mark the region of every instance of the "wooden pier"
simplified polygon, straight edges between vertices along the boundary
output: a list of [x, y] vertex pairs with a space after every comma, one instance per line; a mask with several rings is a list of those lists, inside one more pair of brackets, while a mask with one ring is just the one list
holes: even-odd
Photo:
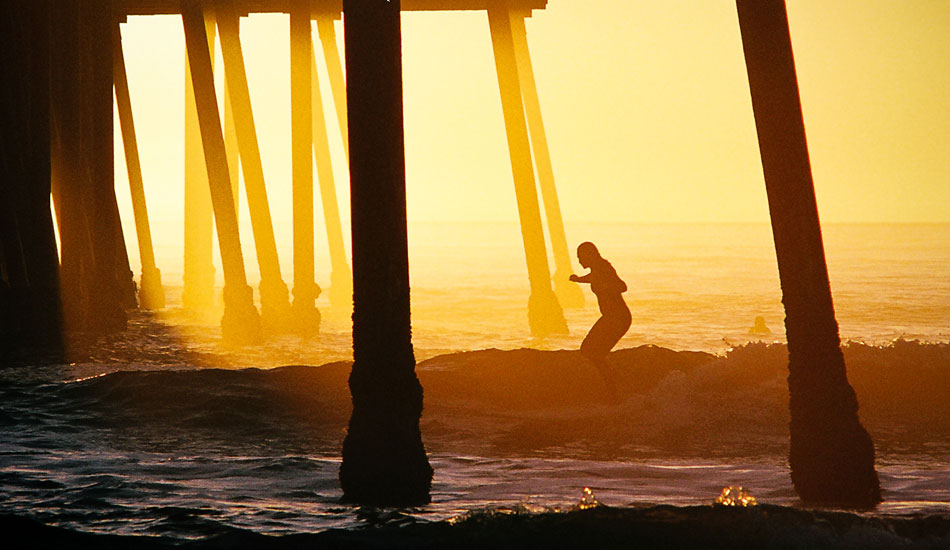
[[[60, 354], [65, 331], [99, 333], [123, 330], [127, 307], [162, 308], [165, 301], [151, 236], [121, 42], [121, 24], [130, 16], [180, 14], [186, 41], [185, 174], [184, 306], [203, 309], [213, 300], [212, 231], [217, 231], [225, 279], [222, 333], [225, 341], [252, 345], [270, 332], [291, 331], [311, 336], [320, 328], [314, 260], [312, 159], [316, 156], [331, 259], [332, 304], [354, 303], [354, 364], [350, 380], [354, 409], [343, 451], [342, 483], [346, 500], [371, 504], [416, 504], [428, 501], [432, 473], [418, 432], [423, 390], [416, 379], [410, 331], [401, 58], [400, 11], [482, 10], [494, 53], [530, 286], [527, 317], [533, 334], [540, 336], [567, 332], [561, 305], [575, 306], [582, 300], [576, 287], [565, 283], [570, 264], [529, 54], [524, 19], [548, 4], [545, 0], [73, 0], [7, 0], [0, 3], [0, 329], [4, 353]], [[828, 281], [785, 6], [783, 0], [737, 0], [737, 10], [768, 196], [785, 309], [790, 361], [792, 479], [804, 501], [869, 507], [880, 500], [872, 442], [857, 418], [857, 400], [847, 380]], [[289, 13], [293, 168], [294, 278], [292, 290], [281, 277], [238, 28], [241, 16], [261, 12]], [[113, 89], [119, 114], [142, 268], [137, 301], [114, 192]], [[353, 270], [347, 265], [327, 143], [331, 125], [339, 129], [349, 154]], [[259, 313], [247, 281], [238, 228], [235, 190], [237, 157], [243, 169], [261, 279]], [[224, 121], [217, 108], [212, 49], [216, 32], [221, 39], [226, 84]], [[314, 67], [317, 51], [325, 55], [336, 112], [324, 114]], [[538, 195], [539, 185], [553, 247], [556, 283], [552, 285]], [[345, 72], [336, 47], [333, 21], [344, 18]], [[311, 38], [314, 21], [323, 47], [315, 48]]]

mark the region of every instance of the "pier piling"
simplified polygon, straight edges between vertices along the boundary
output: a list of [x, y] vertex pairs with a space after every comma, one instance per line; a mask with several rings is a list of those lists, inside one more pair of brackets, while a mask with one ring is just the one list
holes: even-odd
[[255, 343], [261, 340], [260, 318], [254, 305], [251, 287], [247, 283], [227, 159], [221, 122], [219, 115], [202, 5], [196, 0], [183, 0], [181, 5], [187, 53], [191, 71], [195, 102], [209, 185], [225, 280], [224, 297], [224, 315], [222, 319], [222, 336], [225, 340], [237, 343]]
[[354, 362], [349, 380], [353, 409], [343, 447], [340, 479], [345, 500], [365, 504], [388, 505], [415, 505], [429, 502], [432, 473], [421, 438], [419, 424], [423, 402], [422, 388], [415, 373], [415, 361], [411, 339], [402, 82], [400, 2], [367, 2], [344, 0], [344, 12], [352, 219], [352, 248], [354, 293], [353, 338]]
[[240, 165], [243, 170], [248, 204], [261, 278], [260, 286], [261, 320], [264, 328], [271, 332], [287, 332], [291, 326], [291, 315], [288, 289], [282, 278], [264, 176], [239, 33], [239, 19], [230, 0], [218, 2], [217, 22], [219, 27], [226, 80], [229, 91], [228, 99], [233, 119], [233, 128], [240, 153]]
[[807, 145], [789, 29], [784, 0], [737, 0], [737, 10], [766, 187], [786, 318], [785, 322], [789, 356], [790, 464], [792, 481], [803, 502], [868, 507], [881, 501], [879, 481], [874, 466], [874, 444], [857, 417], [858, 401], [847, 377], [831, 295]]
[[506, 130], [514, 184], [531, 292], [528, 305], [529, 326], [533, 335], [540, 337], [556, 334], [567, 334], [568, 330], [561, 306], [553, 290], [544, 237], [522, 97], [522, 88], [517, 67], [510, 15], [507, 7], [492, 4], [487, 10]]
[[322, 291], [315, 281], [313, 201], [312, 111], [311, 66], [312, 36], [309, 3], [295, 2], [290, 6], [290, 72], [292, 173], [294, 268], [293, 306], [296, 330], [299, 334], [310, 336], [318, 332], [322, 316], [314, 303]]

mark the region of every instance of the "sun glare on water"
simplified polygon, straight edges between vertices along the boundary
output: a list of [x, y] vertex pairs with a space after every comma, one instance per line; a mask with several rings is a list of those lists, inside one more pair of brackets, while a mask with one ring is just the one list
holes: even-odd
[[580, 510], [584, 510], [593, 508], [597, 507], [601, 505], [590, 488], [585, 486], [582, 491], [582, 496], [576, 507], [576, 508]]
[[720, 495], [716, 498], [715, 503], [722, 506], [747, 507], [757, 506], [757, 502], [755, 498], [741, 487], [730, 486], [723, 489]]

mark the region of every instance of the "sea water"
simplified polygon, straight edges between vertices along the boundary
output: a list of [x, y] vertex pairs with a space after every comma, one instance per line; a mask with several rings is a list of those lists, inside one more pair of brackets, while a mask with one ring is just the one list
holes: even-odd
[[[629, 286], [625, 298], [633, 313], [633, 325], [618, 347], [653, 344], [679, 350], [722, 351], [751, 339], [784, 341], [784, 314], [774, 246], [769, 224], [680, 224], [567, 223], [568, 255], [575, 273], [584, 273], [573, 252], [580, 242], [593, 241]], [[517, 223], [409, 223], [410, 275], [414, 348], [422, 358], [437, 353], [489, 348], [540, 347], [546, 349], [575, 349], [599, 314], [593, 295], [585, 287], [586, 307], [564, 310], [571, 334], [538, 340], [530, 334], [526, 314], [530, 291], [521, 233]], [[830, 282], [842, 339], [882, 345], [897, 338], [930, 341], [950, 341], [950, 224], [824, 224], [823, 233]], [[156, 254], [170, 300], [180, 302], [182, 272], [181, 225], [178, 221], [161, 224], [162, 239], [156, 238]], [[329, 354], [347, 353], [348, 345], [337, 346], [336, 335], [347, 335], [350, 329], [349, 311], [330, 310], [328, 291], [319, 298]], [[331, 262], [319, 234], [316, 249], [316, 282], [328, 290]], [[292, 282], [292, 243], [277, 241], [285, 281]], [[255, 289], [260, 282], [257, 267], [251, 259], [252, 240], [245, 245], [249, 281]], [[751, 337], [749, 331], [757, 316], [763, 316], [772, 335]], [[139, 273], [133, 240], [129, 241], [134, 273]], [[219, 286], [223, 284], [221, 267], [216, 270]], [[250, 239], [250, 231], [243, 227], [242, 238]], [[549, 249], [550, 270], [553, 276], [554, 262]]]
[[[431, 505], [407, 510], [371, 511], [339, 504], [338, 467], [347, 414], [346, 364], [318, 366], [351, 358], [348, 314], [331, 311], [325, 295], [318, 303], [325, 314], [320, 336], [313, 340], [280, 335], [255, 348], [223, 349], [216, 320], [198, 319], [180, 310], [180, 266], [166, 248], [158, 254], [171, 304], [162, 314], [133, 313], [127, 334], [77, 344], [77, 361], [67, 365], [7, 365], [0, 373], [0, 514], [12, 514], [79, 531], [201, 539], [236, 527], [264, 533], [306, 532], [379, 523], [446, 519], [478, 509], [552, 510], [574, 506], [588, 486], [603, 504], [708, 504], [728, 485], [742, 485], [762, 503], [794, 505], [798, 502], [788, 477], [781, 293], [768, 225], [567, 225], [569, 242], [594, 241], [627, 284], [634, 325], [617, 348], [640, 348], [628, 355], [656, 357], [629, 371], [632, 380], [655, 374], [657, 382], [612, 411], [600, 402], [597, 373], [555, 350], [576, 348], [598, 314], [590, 290], [584, 309], [564, 311], [571, 334], [539, 340], [528, 331], [526, 308], [529, 288], [517, 224], [415, 224], [410, 226], [413, 338], [427, 400], [421, 428], [435, 472]], [[950, 390], [950, 225], [827, 225], [824, 232], [831, 285], [849, 367], [869, 430], [879, 445], [877, 462], [885, 499], [877, 514], [950, 514], [950, 431], [942, 405]], [[514, 363], [513, 355], [459, 354], [492, 348], [549, 350], [549, 355], [528, 355], [526, 367], [505, 384], [543, 385], [547, 377], [573, 377], [569, 392], [545, 387], [546, 395], [498, 397], [498, 377], [477, 379], [475, 397], [453, 385], [453, 378]], [[771, 335], [749, 335], [755, 316], [764, 316]], [[918, 386], [878, 388], [876, 380], [906, 378]], [[694, 367], [670, 369], [663, 361], [688, 361]], [[909, 398], [895, 404], [887, 394], [901, 391]]]
[[[593, 241], [629, 286], [625, 298], [633, 313], [633, 325], [619, 347], [653, 344], [680, 350], [722, 351], [747, 340], [756, 316], [763, 316], [776, 342], [784, 339], [784, 315], [774, 247], [769, 224], [566, 224], [571, 260], [577, 273], [583, 273], [573, 251], [580, 242]], [[532, 343], [526, 320], [526, 306], [529, 289], [520, 235], [517, 224], [410, 224], [410, 275], [413, 288], [413, 322], [415, 347], [422, 349], [472, 349], [528, 345]], [[950, 340], [950, 224], [884, 225], [827, 225], [823, 230], [830, 281], [842, 338], [880, 345], [897, 338], [942, 341]], [[587, 290], [587, 308], [565, 312], [572, 335], [543, 342], [552, 349], [577, 347], [598, 314], [593, 297]]]

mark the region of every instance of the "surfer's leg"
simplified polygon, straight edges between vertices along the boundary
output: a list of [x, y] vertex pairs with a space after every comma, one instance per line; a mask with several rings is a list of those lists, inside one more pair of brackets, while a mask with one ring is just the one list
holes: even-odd
[[597, 370], [605, 383], [608, 400], [612, 403], [619, 403], [621, 400], [617, 394], [618, 380], [616, 373], [607, 360], [607, 356], [610, 350], [619, 338], [615, 336], [616, 331], [608, 318], [601, 317], [594, 325], [582, 343], [580, 351]]
[[629, 314], [623, 315], [612, 316], [606, 319], [604, 334], [604, 346], [606, 347], [605, 356], [613, 348], [626, 333], [629, 329], [631, 324], [631, 318]]
[[595, 323], [583, 341], [580, 348], [581, 353], [591, 362], [595, 362], [606, 356], [612, 346], [609, 325], [609, 321], [604, 317], [600, 317]]
[[606, 394], [606, 398], [609, 403], [613, 405], [620, 404], [623, 400], [621, 396], [621, 386], [619, 377], [614, 367], [610, 364], [606, 355], [605, 355], [596, 360], [592, 361], [592, 363], [598, 371], [605, 384]]

